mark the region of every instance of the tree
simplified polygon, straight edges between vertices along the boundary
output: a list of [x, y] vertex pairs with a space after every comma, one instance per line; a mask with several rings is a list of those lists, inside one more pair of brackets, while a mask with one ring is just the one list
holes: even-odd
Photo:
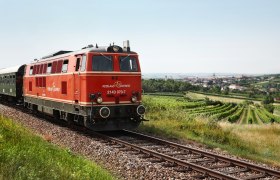
[[264, 108], [269, 112], [273, 114], [275, 107], [271, 104], [264, 104]]
[[274, 103], [274, 99], [271, 95], [267, 95], [266, 97], [265, 95], [265, 98], [262, 102], [264, 105]]

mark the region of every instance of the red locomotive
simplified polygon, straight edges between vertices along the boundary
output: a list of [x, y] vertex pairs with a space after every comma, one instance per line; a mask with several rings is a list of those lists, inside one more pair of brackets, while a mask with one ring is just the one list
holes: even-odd
[[22, 96], [16, 95], [16, 99], [23, 98], [24, 106], [35, 111], [39, 111], [69, 122], [76, 122], [96, 131], [101, 131], [125, 129], [132, 129], [138, 126], [144, 118], [145, 109], [141, 102], [142, 89], [141, 84], [141, 71], [137, 53], [130, 51], [129, 42], [125, 41], [123, 48], [119, 46], [113, 45], [101, 47], [89, 45], [81, 50], [72, 52], [70, 51], [60, 51], [44, 57], [43, 58], [25, 66], [25, 72], [23, 76], [23, 80], [19, 80], [18, 83], [23, 83], [22, 92]]

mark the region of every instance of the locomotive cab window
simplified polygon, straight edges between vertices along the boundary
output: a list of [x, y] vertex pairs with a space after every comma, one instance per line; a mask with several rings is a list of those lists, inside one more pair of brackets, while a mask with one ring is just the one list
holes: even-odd
[[138, 67], [137, 60], [135, 57], [125, 56], [121, 56], [119, 59], [120, 71], [127, 72], [136, 72], [138, 71]]
[[47, 69], [47, 74], [50, 74], [51, 72], [52, 65], [53, 64], [49, 63]]
[[33, 66], [30, 67], [29, 75], [32, 75], [33, 73]]
[[80, 58], [77, 58], [76, 62], [75, 71], [78, 71], [80, 67]]
[[68, 60], [64, 60], [62, 68], [62, 72], [65, 73], [67, 72], [68, 68], [68, 63], [69, 61]]
[[113, 60], [112, 56], [107, 56], [103, 55], [101, 56], [93, 56], [92, 61], [92, 70], [95, 71], [113, 71]]
[[85, 54], [82, 58], [81, 67], [81, 69], [80, 69], [82, 72], [86, 70], [86, 58]]

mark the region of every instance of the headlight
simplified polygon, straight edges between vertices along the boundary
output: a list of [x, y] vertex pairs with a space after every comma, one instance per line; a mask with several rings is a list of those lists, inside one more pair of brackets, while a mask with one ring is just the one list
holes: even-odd
[[134, 104], [137, 100], [137, 97], [136, 96], [132, 96], [131, 100]]
[[98, 97], [97, 99], [97, 103], [100, 104], [104, 101], [103, 100], [102, 97]]
[[137, 108], [137, 111], [138, 115], [144, 115], [144, 114], [146, 110], [144, 106], [143, 105], [139, 105]]
[[100, 116], [103, 118], [108, 118], [110, 115], [110, 109], [107, 107], [102, 107], [99, 111]]

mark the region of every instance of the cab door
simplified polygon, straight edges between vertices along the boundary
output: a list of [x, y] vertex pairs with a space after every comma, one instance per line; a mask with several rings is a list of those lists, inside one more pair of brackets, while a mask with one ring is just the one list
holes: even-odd
[[76, 58], [76, 63], [74, 77], [74, 98], [75, 104], [80, 104], [81, 98], [82, 85], [81, 80], [81, 73], [86, 71], [86, 55], [78, 55]]
[[80, 55], [76, 57], [76, 60], [75, 71], [73, 75], [74, 75], [74, 87], [73, 91], [74, 89], [73, 95], [74, 93], [74, 102], [75, 104], [79, 104], [80, 102], [80, 70], [82, 58], [82, 56]]

